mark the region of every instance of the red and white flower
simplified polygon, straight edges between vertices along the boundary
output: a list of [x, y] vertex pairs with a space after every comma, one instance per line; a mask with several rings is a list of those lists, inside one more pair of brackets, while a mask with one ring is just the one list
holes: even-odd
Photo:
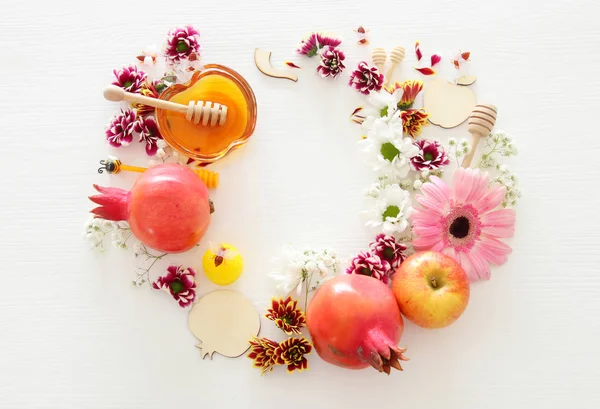
[[368, 95], [373, 91], [378, 92], [382, 89], [384, 80], [384, 75], [379, 72], [378, 68], [369, 66], [367, 62], [363, 61], [358, 64], [357, 69], [353, 71], [350, 77], [349, 85], [364, 95]]
[[138, 118], [134, 125], [134, 131], [139, 134], [139, 142], [145, 142], [145, 149], [148, 156], [154, 156], [158, 150], [157, 141], [162, 139], [157, 123], [153, 117], [148, 116], [146, 117]]
[[189, 307], [194, 302], [196, 295], [195, 271], [191, 268], [184, 269], [180, 266], [170, 265], [167, 270], [167, 274], [157, 279], [152, 285], [154, 289], [164, 290], [170, 294], [179, 304], [183, 308]]
[[112, 84], [122, 88], [126, 91], [129, 92], [135, 93], [139, 92], [142, 87], [142, 85], [146, 79], [147, 75], [144, 71], [140, 70], [134, 65], [130, 65], [117, 70], [118, 69], [113, 70], [116, 80]]
[[187, 59], [193, 54], [198, 55], [200, 51], [199, 32], [193, 27], [188, 25], [188, 26], [173, 29], [168, 33], [164, 48], [164, 52], [168, 62], [175, 64]]
[[106, 138], [111, 145], [115, 147], [127, 146], [132, 142], [133, 138], [134, 126], [136, 119], [136, 113], [128, 108], [127, 110], [121, 110], [121, 113], [112, 118], [105, 131]]
[[323, 51], [321, 55], [321, 64], [317, 67], [317, 71], [324, 79], [329, 77], [334, 78], [338, 76], [345, 68], [343, 61], [345, 59], [345, 55], [342, 51], [331, 46], [327, 46]]

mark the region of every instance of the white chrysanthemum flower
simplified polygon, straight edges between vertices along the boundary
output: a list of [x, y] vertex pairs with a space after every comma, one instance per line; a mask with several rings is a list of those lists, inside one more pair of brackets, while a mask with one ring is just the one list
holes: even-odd
[[366, 138], [360, 141], [359, 145], [366, 154], [367, 162], [372, 165], [375, 171], [387, 175], [391, 177], [402, 178], [406, 176], [410, 170], [410, 159], [419, 153], [419, 148], [413, 144], [412, 138], [402, 138], [402, 132], [401, 119], [399, 126], [395, 126], [391, 121], [387, 122], [378, 118], [374, 122]]
[[409, 192], [403, 189], [398, 185], [389, 185], [382, 192], [379, 199], [377, 199], [373, 208], [369, 213], [370, 219], [366, 224], [366, 226], [380, 228], [383, 233], [391, 235], [397, 233], [402, 233], [408, 228], [408, 219], [412, 212], [411, 201]]
[[368, 99], [369, 107], [365, 108], [365, 115], [383, 119], [385, 122], [390, 120], [398, 113], [398, 106], [403, 94], [403, 89], [400, 88], [391, 93], [384, 89], [377, 93], [372, 93]]

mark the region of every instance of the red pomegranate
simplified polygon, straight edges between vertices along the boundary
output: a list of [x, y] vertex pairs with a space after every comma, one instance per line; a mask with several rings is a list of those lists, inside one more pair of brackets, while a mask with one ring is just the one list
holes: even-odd
[[198, 243], [206, 231], [210, 221], [211, 208], [207, 188], [199, 177], [191, 169], [179, 164], [169, 163], [153, 167], [144, 172], [130, 191], [93, 185], [100, 194], [90, 197], [91, 202], [101, 205], [91, 211], [98, 217], [114, 221], [128, 220], [132, 232], [141, 242], [152, 248], [163, 252], [176, 253], [188, 250]]
[[408, 360], [403, 354], [407, 349], [398, 347], [404, 326], [397, 302], [390, 288], [378, 280], [368, 276], [349, 274], [336, 277], [324, 283], [316, 292], [307, 309], [307, 325], [316, 350], [320, 357], [329, 363], [348, 369], [362, 369], [371, 366], [379, 371], [389, 374], [391, 368], [402, 370], [400, 362]]

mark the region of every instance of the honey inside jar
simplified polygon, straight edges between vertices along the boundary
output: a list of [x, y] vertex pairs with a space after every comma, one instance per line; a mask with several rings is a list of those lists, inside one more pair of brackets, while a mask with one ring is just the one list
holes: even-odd
[[159, 97], [179, 104], [188, 105], [189, 101], [209, 101], [228, 106], [226, 122], [220, 126], [205, 126], [188, 121], [185, 114], [161, 109], [157, 109], [157, 118], [161, 133], [167, 142], [176, 149], [189, 157], [204, 162], [212, 162], [222, 157], [232, 149], [246, 142], [254, 130], [256, 118], [256, 104], [253, 92], [245, 80], [234, 71], [222, 66], [212, 65], [207, 65], [204, 71], [195, 73], [189, 83], [172, 85]]

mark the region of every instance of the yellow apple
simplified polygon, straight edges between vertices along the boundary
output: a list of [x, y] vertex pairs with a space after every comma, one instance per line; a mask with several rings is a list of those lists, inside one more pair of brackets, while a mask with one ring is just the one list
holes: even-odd
[[468, 278], [463, 268], [454, 259], [439, 252], [427, 251], [414, 254], [405, 260], [399, 267], [393, 278], [392, 288], [402, 313], [407, 319], [424, 328], [440, 328], [448, 326], [457, 320], [467, 307], [470, 295], [470, 286]]

